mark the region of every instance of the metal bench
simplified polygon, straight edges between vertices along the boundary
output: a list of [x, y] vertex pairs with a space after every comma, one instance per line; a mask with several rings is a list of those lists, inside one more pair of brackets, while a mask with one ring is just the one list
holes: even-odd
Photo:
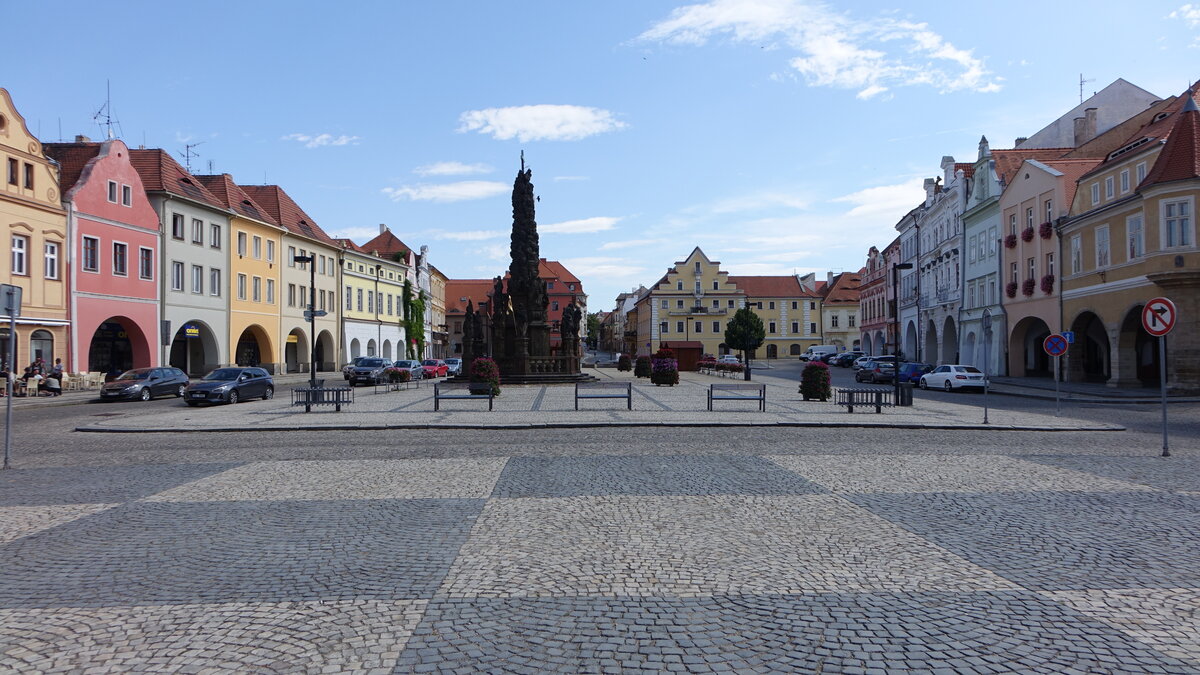
[[[765, 384], [754, 384], [743, 383], [739, 384], [710, 384], [707, 396], [707, 411], [713, 411], [713, 400], [735, 400], [742, 401], [747, 400], [759, 402], [759, 410], [765, 412], [766, 400], [766, 393]], [[750, 394], [736, 393], [732, 392], [754, 392]]]
[[849, 413], [853, 413], [855, 406], [864, 407], [874, 406], [877, 414], [882, 412], [883, 407], [889, 407], [894, 406], [893, 391], [889, 389], [873, 388], [869, 389], [865, 388], [851, 389], [835, 389], [835, 403], [847, 407]]
[[330, 405], [334, 406], [336, 411], [340, 412], [342, 405], [348, 405], [354, 402], [353, 388], [347, 387], [324, 387], [325, 379], [317, 380], [317, 387], [308, 387], [296, 388], [292, 390], [292, 406], [304, 405], [306, 413], [311, 412], [312, 406]]
[[611, 382], [575, 383], [575, 410], [579, 411], [579, 399], [617, 399], [624, 398], [627, 402], [627, 410], [631, 410], [631, 383]]
[[[440, 400], [488, 400], [488, 411], [493, 410], [493, 402], [494, 398], [489, 386], [488, 393], [472, 393], [471, 388], [473, 384], [482, 388], [487, 383], [457, 383], [443, 382], [434, 385], [434, 397], [435, 411], [440, 411]], [[442, 392], [445, 391], [467, 392], [455, 394]]]

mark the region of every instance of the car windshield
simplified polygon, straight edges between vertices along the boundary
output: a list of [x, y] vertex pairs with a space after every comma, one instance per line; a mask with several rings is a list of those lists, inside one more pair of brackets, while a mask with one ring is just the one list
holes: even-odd
[[378, 367], [385, 365], [384, 359], [378, 358], [367, 358], [359, 362], [358, 367], [369, 367], [371, 368]]
[[450, 359], [446, 359], [446, 363], [451, 364], [457, 364], [461, 362], [461, 360], [456, 358], [452, 358]]
[[150, 375], [150, 370], [131, 370], [123, 373], [116, 379], [120, 381], [130, 381], [147, 379]]
[[204, 380], [217, 381], [229, 381], [236, 380], [243, 370], [235, 368], [221, 368], [211, 372], [203, 378]]
[[423, 364], [429, 366], [434, 366], [438, 365], [437, 361], [435, 360], [427, 360], [423, 362]]

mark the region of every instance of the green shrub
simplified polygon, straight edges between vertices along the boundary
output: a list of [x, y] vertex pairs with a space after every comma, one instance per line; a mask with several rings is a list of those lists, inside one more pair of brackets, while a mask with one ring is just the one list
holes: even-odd
[[632, 370], [632, 360], [628, 354], [621, 354], [618, 360], [617, 371], [628, 371]]
[[639, 378], [650, 377], [651, 373], [651, 358], [648, 356], [639, 356], [635, 362], [634, 371], [634, 375]]
[[830, 373], [828, 365], [819, 361], [814, 361], [807, 364], [802, 371], [799, 391], [802, 395], [804, 400], [817, 399], [821, 401], [826, 401], [833, 396], [830, 384]]

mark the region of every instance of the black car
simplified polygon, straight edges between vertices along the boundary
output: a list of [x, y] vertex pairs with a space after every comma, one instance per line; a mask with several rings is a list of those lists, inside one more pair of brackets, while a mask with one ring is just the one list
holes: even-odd
[[350, 380], [352, 369], [362, 360], [371, 357], [362, 356], [352, 358], [351, 362], [343, 366], [342, 369], [343, 376], [345, 380]]
[[855, 372], [855, 382], [883, 383], [889, 383], [893, 382], [895, 375], [895, 366], [894, 362], [881, 360], [877, 361], [869, 361], [860, 369]]
[[139, 368], [126, 371], [110, 382], [105, 383], [100, 391], [100, 400], [137, 399], [148, 401], [154, 397], [166, 395], [182, 396], [189, 383], [188, 377], [182, 370], [172, 367], [158, 367], [154, 368]]
[[188, 406], [196, 406], [202, 403], [236, 403], [242, 400], [260, 397], [266, 400], [272, 398], [275, 390], [272, 376], [265, 369], [254, 367], [224, 367], [212, 371], [201, 380], [189, 385], [183, 395]]
[[850, 367], [856, 359], [864, 355], [864, 352], [860, 351], [849, 351], [839, 353], [831, 360], [830, 364], [839, 366], [840, 367]]
[[373, 385], [383, 381], [383, 370], [391, 366], [391, 362], [379, 357], [364, 357], [357, 360], [355, 364], [350, 368], [348, 381], [352, 387], [360, 384], [369, 384]]

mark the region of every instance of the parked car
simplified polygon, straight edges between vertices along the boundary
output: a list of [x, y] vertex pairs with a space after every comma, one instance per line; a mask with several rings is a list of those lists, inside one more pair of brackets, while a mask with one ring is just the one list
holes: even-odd
[[448, 358], [444, 360], [447, 365], [449, 376], [456, 376], [461, 374], [462, 360], [459, 358]]
[[915, 384], [919, 382], [921, 376], [932, 371], [933, 365], [913, 362], [903, 362], [900, 366], [897, 376], [901, 383], [909, 382]]
[[357, 363], [351, 368], [349, 380], [351, 386], [355, 386], [359, 384], [369, 384], [373, 385], [382, 381], [382, 371], [390, 365], [390, 362], [380, 357], [364, 357], [357, 360]]
[[733, 364], [740, 364], [740, 359], [736, 355], [728, 354], [720, 357], [717, 360], [718, 363]]
[[421, 362], [416, 360], [398, 360], [393, 363], [393, 367], [408, 370], [413, 380], [421, 380], [425, 378], [425, 371]]
[[189, 382], [188, 376], [180, 369], [172, 367], [158, 367], [154, 368], [138, 368], [125, 371], [112, 381], [104, 384], [100, 391], [100, 400], [135, 399], [147, 401], [155, 397], [166, 395], [182, 396]]
[[201, 380], [188, 385], [183, 395], [187, 404], [194, 407], [201, 404], [226, 403], [233, 403], [258, 397], [267, 400], [273, 398], [275, 389], [272, 376], [266, 370], [256, 367], [226, 367], [216, 369], [208, 374]]
[[841, 367], [850, 367], [856, 359], [863, 356], [865, 352], [854, 350], [856, 351], [848, 351], [837, 354], [832, 361], [832, 364]]
[[852, 366], [854, 370], [858, 370], [865, 366], [865, 364], [873, 360], [876, 357], [870, 356], [860, 356], [854, 360]]
[[362, 356], [352, 358], [351, 362], [342, 367], [342, 372], [345, 380], [350, 380], [351, 376], [351, 372], [356, 365], [362, 360], [370, 357]]
[[838, 348], [834, 345], [815, 345], [810, 347], [798, 358], [802, 361], [806, 361], [819, 360], [826, 355], [831, 354], [837, 354]]
[[447, 376], [448, 372], [448, 366], [443, 360], [437, 359], [426, 359], [422, 364], [425, 371], [426, 377], [430, 378]]
[[855, 382], [886, 383], [892, 383], [895, 376], [895, 364], [887, 361], [873, 361], [868, 362], [862, 369], [855, 372]]
[[977, 368], [970, 365], [953, 364], [939, 366], [932, 371], [920, 377], [919, 384], [922, 389], [941, 388], [947, 391], [964, 388], [984, 389], [986, 382], [983, 373]]

